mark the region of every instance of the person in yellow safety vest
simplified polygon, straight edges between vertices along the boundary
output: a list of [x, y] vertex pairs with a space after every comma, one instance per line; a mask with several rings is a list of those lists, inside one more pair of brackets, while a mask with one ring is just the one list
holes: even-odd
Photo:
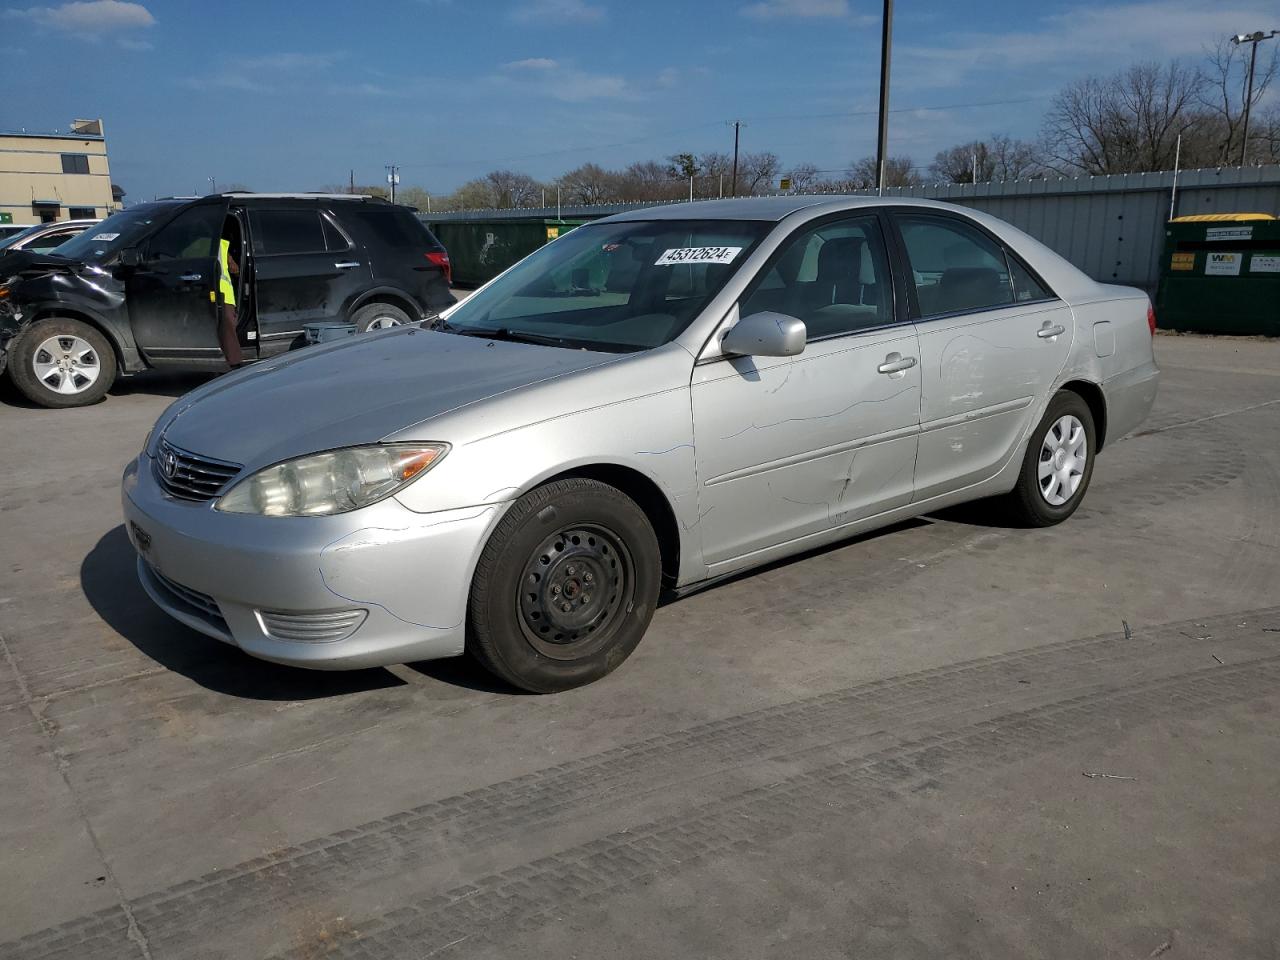
[[223, 238], [219, 240], [218, 259], [220, 272], [218, 288], [218, 298], [221, 303], [221, 307], [218, 320], [218, 338], [220, 346], [229, 365], [233, 369], [239, 368], [243, 361], [242, 353], [238, 338], [237, 328], [236, 283], [239, 277], [239, 266], [230, 253], [230, 240]]

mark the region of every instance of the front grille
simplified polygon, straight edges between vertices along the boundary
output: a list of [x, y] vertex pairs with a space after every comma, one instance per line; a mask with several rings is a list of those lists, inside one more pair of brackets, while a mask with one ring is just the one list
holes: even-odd
[[209, 501], [220, 494], [242, 469], [241, 465], [213, 459], [190, 453], [161, 438], [154, 464], [157, 479], [164, 491], [173, 497], [200, 502]]
[[362, 609], [301, 613], [290, 613], [275, 611], [257, 611], [260, 623], [265, 633], [275, 639], [297, 642], [332, 642], [344, 639], [352, 634], [363, 622], [368, 613]]
[[181, 609], [205, 620], [225, 631], [227, 626], [216, 601], [212, 597], [172, 581], [152, 566], [150, 571], [157, 584], [167, 592], [174, 603]]

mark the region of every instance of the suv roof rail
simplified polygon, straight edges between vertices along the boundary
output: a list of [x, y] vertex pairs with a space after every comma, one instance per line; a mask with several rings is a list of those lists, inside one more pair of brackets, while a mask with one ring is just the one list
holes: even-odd
[[332, 193], [316, 192], [269, 192], [234, 191], [221, 194], [221, 196], [242, 198], [251, 197], [274, 199], [320, 199], [343, 200], [356, 200], [388, 202], [386, 198], [365, 194]]

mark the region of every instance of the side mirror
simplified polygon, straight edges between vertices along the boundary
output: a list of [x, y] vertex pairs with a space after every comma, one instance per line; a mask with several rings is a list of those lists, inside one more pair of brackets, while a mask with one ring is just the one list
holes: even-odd
[[807, 334], [805, 323], [796, 317], [769, 311], [764, 311], [742, 318], [726, 333], [721, 342], [721, 349], [726, 355], [749, 356], [774, 356], [781, 357], [798, 355], [804, 350]]
[[142, 263], [141, 253], [139, 249], [135, 247], [129, 247], [120, 251], [117, 261], [118, 266], [130, 269], [135, 269]]

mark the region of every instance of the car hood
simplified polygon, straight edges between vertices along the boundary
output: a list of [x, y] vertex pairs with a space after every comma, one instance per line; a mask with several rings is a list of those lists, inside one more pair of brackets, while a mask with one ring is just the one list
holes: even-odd
[[461, 406], [615, 360], [616, 355], [451, 335], [408, 326], [389, 331], [359, 335], [340, 343], [310, 347], [211, 382], [175, 402], [157, 424], [157, 434], [190, 452], [255, 468], [312, 452], [377, 441]]

